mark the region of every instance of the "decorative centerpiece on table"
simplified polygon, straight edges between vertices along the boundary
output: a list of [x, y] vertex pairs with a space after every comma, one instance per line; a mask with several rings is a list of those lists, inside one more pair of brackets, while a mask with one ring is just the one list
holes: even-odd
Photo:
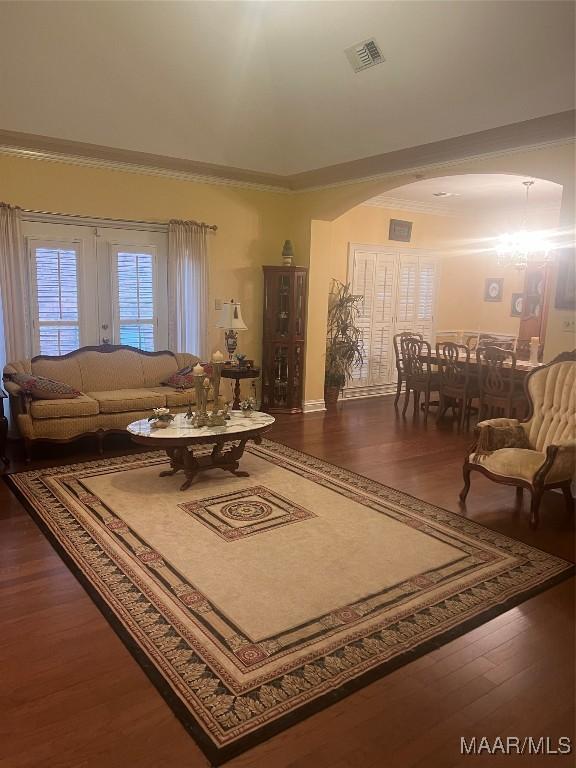
[[241, 411], [243, 416], [247, 417], [251, 417], [253, 413], [256, 408], [256, 402], [253, 397], [249, 397], [249, 398], [242, 400], [239, 405]]
[[175, 418], [173, 414], [171, 414], [169, 408], [164, 407], [154, 408], [153, 413], [148, 419], [151, 424], [152, 428], [167, 428]]
[[[190, 405], [186, 414], [186, 419], [193, 428], [224, 426], [229, 418], [228, 411], [228, 404], [221, 401], [219, 389], [222, 369], [225, 364], [222, 352], [218, 351], [213, 354], [211, 362], [207, 364], [197, 363], [192, 370], [196, 401], [195, 406]], [[211, 388], [212, 390], [212, 409], [208, 411], [208, 401]]]

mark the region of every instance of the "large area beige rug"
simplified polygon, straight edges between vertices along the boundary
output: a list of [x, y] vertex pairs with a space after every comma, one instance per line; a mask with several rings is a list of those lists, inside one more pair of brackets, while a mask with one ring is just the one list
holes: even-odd
[[469, 520], [332, 465], [266, 440], [261, 446], [248, 448], [241, 465], [251, 476], [241, 478], [217, 471], [202, 474], [186, 492], [179, 491], [181, 477], [158, 477], [168, 462], [164, 453], [143, 454], [14, 474], [10, 481], [172, 707], [214, 763], [220, 763], [379, 676], [488, 619], [569, 574], [571, 566], [560, 559], [479, 526]]

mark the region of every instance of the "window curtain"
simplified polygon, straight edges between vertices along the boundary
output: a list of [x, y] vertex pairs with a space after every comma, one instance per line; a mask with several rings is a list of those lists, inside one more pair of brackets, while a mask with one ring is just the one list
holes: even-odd
[[28, 277], [21, 223], [21, 209], [0, 202], [0, 302], [2, 306], [2, 336], [0, 340], [0, 363], [3, 367], [6, 361], [15, 361], [27, 358], [31, 356], [28, 307]]
[[195, 222], [172, 220], [169, 224], [168, 253], [168, 334], [169, 348], [176, 352], [189, 352], [207, 360], [209, 351], [208, 332], [209, 302], [207, 238], [206, 226]]

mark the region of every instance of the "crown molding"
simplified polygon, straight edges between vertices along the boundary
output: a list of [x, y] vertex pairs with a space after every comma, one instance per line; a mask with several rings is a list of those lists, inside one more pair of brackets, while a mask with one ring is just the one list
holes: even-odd
[[431, 214], [432, 215], [448, 217], [454, 217], [458, 215], [458, 212], [452, 208], [436, 203], [413, 200], [384, 195], [380, 195], [362, 203], [362, 206], [383, 208], [402, 211]]
[[576, 136], [576, 110], [568, 111], [426, 144], [360, 159], [290, 176], [291, 188], [298, 191], [311, 191], [360, 183], [377, 181], [393, 176], [412, 176], [445, 167], [455, 167], [474, 160], [500, 157], [514, 153], [545, 148], [551, 146], [573, 143]]
[[[466, 216], [472, 213], [479, 216], [483, 214], [493, 212], [494, 206], [487, 202], [483, 203], [474, 203], [473, 211], [468, 205], [463, 205], [459, 209], [452, 207], [445, 207], [437, 203], [413, 200], [384, 195], [380, 195], [361, 203], [362, 206], [417, 213], [421, 213], [452, 218], [460, 216]], [[561, 208], [561, 201], [530, 206], [530, 213], [559, 213]], [[514, 215], [523, 209], [523, 204], [498, 208], [500, 213]]]
[[284, 176], [176, 158], [4, 130], [0, 130], [0, 154], [18, 157], [158, 176], [206, 184], [236, 187], [283, 194], [315, 191], [361, 183], [373, 182], [392, 177], [416, 177], [443, 168], [457, 167], [474, 160], [500, 157], [519, 152], [535, 150], [573, 142], [576, 135], [576, 111], [572, 110], [484, 131], [378, 155], [301, 173]]
[[0, 154], [30, 159], [41, 160], [97, 168], [103, 168], [194, 182], [245, 188], [267, 192], [290, 193], [285, 177], [269, 174], [169, 157], [51, 138], [42, 136], [0, 130]]

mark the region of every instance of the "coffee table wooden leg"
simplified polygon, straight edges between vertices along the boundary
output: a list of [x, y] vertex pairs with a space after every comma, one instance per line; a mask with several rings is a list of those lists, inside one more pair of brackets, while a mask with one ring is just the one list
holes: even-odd
[[178, 448], [170, 448], [165, 451], [170, 459], [171, 469], [163, 471], [158, 475], [161, 477], [171, 476], [183, 468], [182, 461], [180, 456], [182, 449]]
[[214, 445], [210, 454], [205, 454], [195, 457], [191, 447], [175, 447], [167, 448], [166, 452], [170, 460], [170, 468], [159, 473], [160, 477], [172, 476], [179, 471], [183, 471], [186, 478], [179, 489], [183, 491], [189, 488], [200, 471], [218, 468], [229, 472], [238, 477], [249, 477], [249, 473], [238, 468], [247, 443], [251, 439], [257, 446], [263, 441], [259, 434], [253, 436], [239, 439], [237, 445], [232, 444], [229, 449], [223, 450], [227, 439], [220, 439]]
[[181, 485], [180, 490], [183, 491], [189, 488], [199, 471], [201, 466], [197, 459], [195, 458], [191, 449], [184, 448], [182, 451], [182, 462], [183, 468], [186, 478], [185, 482]]

